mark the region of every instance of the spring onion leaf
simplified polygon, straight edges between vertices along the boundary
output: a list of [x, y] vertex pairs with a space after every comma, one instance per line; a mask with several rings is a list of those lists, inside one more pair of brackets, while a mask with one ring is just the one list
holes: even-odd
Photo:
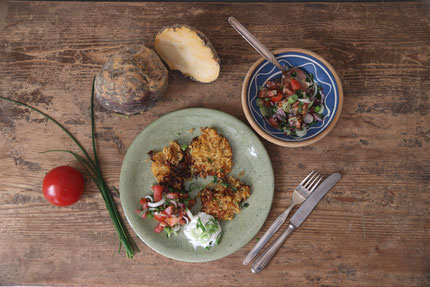
[[128, 258], [132, 258], [139, 250], [136, 244], [126, 229], [124, 224], [113, 199], [110, 190], [103, 177], [98, 159], [96, 150], [95, 135], [94, 108], [94, 78], [93, 82], [91, 98], [91, 130], [94, 159], [92, 159], [82, 145], [65, 127], [52, 117], [36, 108], [19, 101], [0, 96], [0, 100], [5, 100], [25, 107], [37, 112], [55, 124], [67, 134], [82, 152], [84, 156], [82, 156], [74, 152], [67, 150], [54, 150], [52, 151], [66, 152], [72, 154], [77, 159], [96, 185], [100, 192], [113, 222], [118, 237], [126, 252]]

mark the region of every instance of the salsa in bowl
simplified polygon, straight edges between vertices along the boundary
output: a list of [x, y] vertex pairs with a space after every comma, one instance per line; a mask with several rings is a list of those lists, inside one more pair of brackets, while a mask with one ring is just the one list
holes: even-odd
[[337, 74], [328, 62], [315, 53], [302, 49], [284, 49], [273, 52], [280, 64], [287, 68], [287, 72], [283, 76], [281, 71], [265, 59], [261, 58], [251, 67], [246, 76], [242, 89], [242, 105], [246, 116], [252, 127], [263, 137], [271, 142], [282, 146], [295, 147], [308, 145], [317, 141], [329, 133], [339, 118], [343, 102], [343, 95], [342, 86]]

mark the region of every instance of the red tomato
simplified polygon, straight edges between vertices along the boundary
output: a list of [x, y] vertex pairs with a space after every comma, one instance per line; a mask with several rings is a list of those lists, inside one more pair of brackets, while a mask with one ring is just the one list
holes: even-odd
[[172, 205], [168, 206], [164, 211], [168, 216], [170, 216], [174, 213], [175, 209], [176, 208]]
[[167, 196], [168, 199], [176, 199], [180, 198], [180, 194], [176, 192], [172, 193], [168, 193]]
[[142, 204], [143, 210], [147, 209], [148, 207], [148, 200], [145, 198], [141, 198], [140, 203]]
[[162, 231], [163, 231], [164, 227], [165, 227], [168, 225], [164, 222], [160, 222], [154, 230], [154, 232], [159, 233]]
[[160, 222], [166, 221], [164, 220], [167, 218], [166, 214], [162, 211], [160, 212], [155, 212], [153, 215], [154, 219], [155, 219]]
[[284, 87], [283, 92], [287, 97], [288, 97], [294, 94], [294, 92], [289, 89], [290, 88]]
[[171, 227], [175, 226], [177, 224], [181, 221], [182, 217], [171, 216], [166, 219], [166, 223]]
[[268, 81], [266, 85], [268, 89], [276, 89], [277, 87], [276, 83], [273, 81]]
[[146, 217], [147, 219], [147, 212], [148, 212], [146, 209], [145, 211], [141, 217], [145, 219]]
[[154, 185], [150, 187], [152, 188], [154, 195], [154, 202], [157, 202], [161, 200], [162, 199], [163, 187], [164, 186], [158, 185]]
[[267, 96], [267, 92], [269, 91], [265, 90], [260, 90], [259, 94], [258, 95], [259, 98], [266, 98]]
[[282, 100], [283, 96], [283, 94], [278, 94], [278, 95], [271, 98], [271, 100], [273, 103], [280, 102], [278, 101]]
[[43, 181], [42, 187], [44, 196], [51, 204], [58, 206], [67, 206], [73, 204], [79, 200], [84, 190], [84, 179], [80, 172], [74, 168], [69, 166], [60, 166], [53, 169], [47, 173]]
[[291, 80], [290, 78], [292, 90], [295, 92], [300, 89], [301, 89], [300, 83], [295, 79], [293, 77]]
[[277, 123], [276, 119], [272, 118], [269, 118], [268, 120], [273, 127], [276, 128], [279, 126], [278, 121]]

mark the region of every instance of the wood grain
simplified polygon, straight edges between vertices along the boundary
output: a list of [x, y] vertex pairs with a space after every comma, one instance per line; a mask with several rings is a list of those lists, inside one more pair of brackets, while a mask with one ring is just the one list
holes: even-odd
[[177, 262], [161, 256], [138, 241], [141, 252], [131, 260], [118, 253], [118, 240], [100, 194], [88, 178], [84, 198], [72, 207], [58, 208], [47, 203], [40, 190], [44, 174], [57, 165], [78, 165], [71, 157], [61, 154], [42, 154], [38, 152], [56, 148], [77, 149], [58, 128], [34, 113], [0, 101], [0, 285], [149, 285], [286, 286], [430, 286], [430, 16], [429, 2], [387, 3], [235, 3], [140, 3], [0, 2], [0, 94], [37, 106], [65, 124], [85, 146], [90, 147], [89, 106], [92, 79], [108, 56], [122, 47], [139, 44], [152, 45], [153, 37], [162, 27], [178, 23], [192, 25], [206, 33], [215, 47], [222, 61], [221, 77], [211, 85], [196, 83], [176, 72], [170, 72], [169, 88], [164, 98], [152, 109], [142, 115], [124, 118], [97, 107], [98, 142], [103, 170], [110, 185], [118, 186], [120, 169], [125, 153], [136, 135], [152, 121], [169, 112], [186, 107], [207, 107], [225, 111], [246, 122], [240, 103], [241, 85], [247, 70], [259, 56], [227, 23], [228, 16], [234, 16], [271, 49], [294, 47], [309, 49], [323, 56], [334, 66], [343, 82], [345, 99], [342, 115], [333, 131], [317, 144], [297, 149], [283, 148], [264, 142], [272, 161], [276, 176], [276, 190], [273, 207], [259, 237], [290, 202], [292, 188], [313, 168], [324, 174], [339, 171], [344, 177], [326, 196], [299, 230], [291, 236], [265, 271], [256, 275], [240, 262], [255, 243], [255, 239], [233, 255], [211, 263], [196, 264]]

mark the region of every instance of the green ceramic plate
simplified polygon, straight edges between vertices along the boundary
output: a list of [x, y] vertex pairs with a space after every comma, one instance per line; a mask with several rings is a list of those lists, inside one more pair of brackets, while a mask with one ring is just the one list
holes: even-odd
[[[202, 262], [216, 260], [231, 254], [242, 247], [253, 238], [262, 226], [266, 219], [271, 207], [274, 191], [274, 177], [270, 159], [263, 145], [254, 133], [243, 123], [231, 115], [215, 110], [200, 108], [191, 108], [173, 112], [161, 117], [146, 127], [136, 138], [128, 150], [123, 163], [120, 176], [120, 186], [121, 200], [127, 219], [136, 233], [146, 244], [157, 252], [173, 259], [190, 262]], [[151, 164], [147, 153], [152, 150], [158, 151], [175, 139], [181, 145], [190, 143], [192, 139], [200, 134], [199, 127], [212, 127], [228, 139], [233, 151], [233, 168], [231, 174], [235, 176], [242, 175], [241, 180], [251, 186], [251, 195], [246, 202], [250, 205], [244, 209], [231, 221], [220, 222], [224, 233], [219, 246], [215, 246], [208, 250], [201, 248], [195, 249], [189, 244], [181, 230], [169, 240], [164, 233], [157, 234], [153, 231], [157, 223], [153, 218], [141, 219], [134, 212], [140, 207], [139, 200], [146, 195], [152, 194], [150, 186], [157, 183], [150, 169]], [[197, 213], [202, 206], [198, 203], [191, 212]], [[197, 180], [202, 186], [206, 183], [202, 180]], [[212, 178], [208, 178], [205, 182], [209, 182]], [[196, 196], [196, 190], [192, 196]], [[190, 129], [195, 129], [191, 133]]]

